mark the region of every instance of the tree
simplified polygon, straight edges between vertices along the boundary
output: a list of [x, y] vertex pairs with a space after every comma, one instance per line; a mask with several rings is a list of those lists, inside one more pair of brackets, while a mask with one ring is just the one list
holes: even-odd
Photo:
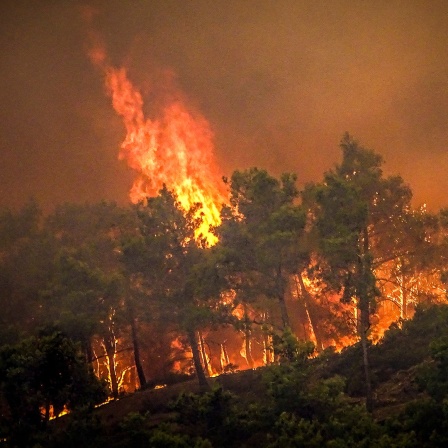
[[7, 419], [10, 424], [10, 437], [30, 437], [34, 431], [45, 425], [51, 415], [57, 416], [65, 408], [70, 411], [102, 402], [106, 397], [104, 386], [95, 376], [82, 355], [78, 346], [61, 332], [54, 328], [44, 328], [38, 335], [24, 340], [14, 346], [3, 346], [0, 351], [0, 392], [8, 407], [8, 414]]
[[[406, 319], [412, 316], [416, 306], [422, 302], [438, 301], [441, 297], [440, 288], [440, 271], [443, 267], [441, 248], [438, 244], [438, 236], [440, 229], [438, 217], [428, 212], [422, 207], [414, 210], [409, 207], [403, 211], [400, 219], [390, 223], [388, 230], [389, 240], [384, 237], [382, 243], [384, 247], [379, 248], [375, 251], [382, 254], [374, 260], [375, 270], [382, 295], [381, 301], [389, 300], [396, 305], [398, 311], [397, 315], [401, 319]], [[392, 252], [390, 247], [396, 247]]]
[[16, 212], [6, 209], [0, 210], [0, 304], [2, 312], [0, 314], [0, 343], [15, 343], [23, 333], [29, 335], [42, 323], [41, 303], [39, 299], [39, 291], [45, 286], [51, 270], [53, 255], [53, 249], [50, 237], [41, 229], [41, 211], [35, 201], [30, 201]]
[[8, 249], [18, 241], [36, 234], [38, 232], [40, 220], [41, 212], [37, 203], [35, 200], [31, 199], [16, 213], [15, 213], [9, 209], [4, 209], [0, 210], [0, 250], [3, 251]]
[[259, 296], [263, 296], [279, 305], [282, 328], [291, 327], [285, 300], [291, 276], [300, 271], [303, 264], [307, 263], [308, 255], [304, 248], [303, 241], [305, 222], [305, 214], [303, 208], [295, 202], [298, 196], [298, 191], [295, 185], [296, 176], [291, 174], [283, 174], [279, 181], [263, 170], [252, 168], [245, 171], [235, 171], [228, 182], [230, 189], [230, 206], [224, 206], [222, 213], [222, 224], [217, 231], [222, 252], [222, 263], [226, 267], [231, 286], [239, 295], [240, 299], [247, 303]]
[[45, 293], [47, 309], [50, 321], [55, 321], [74, 338], [82, 343], [88, 362], [92, 362], [95, 357], [91, 346], [95, 337], [100, 338], [107, 362], [107, 368], [112, 396], [117, 397], [119, 392], [119, 375], [116, 364], [117, 340], [120, 334], [125, 334], [128, 327], [131, 331], [135, 362], [142, 388], [146, 382], [140, 360], [135, 318], [131, 313], [132, 309], [120, 258], [120, 247], [122, 235], [134, 227], [130, 219], [132, 214], [113, 203], [102, 202], [94, 205], [76, 205], [66, 204], [59, 206], [46, 222], [46, 229], [55, 235], [58, 248], [55, 258], [52, 281], [48, 285]]
[[387, 259], [393, 259], [401, 253], [403, 244], [390, 229], [403, 227], [403, 217], [408, 213], [411, 196], [411, 191], [399, 176], [383, 177], [381, 156], [372, 151], [359, 146], [347, 133], [340, 142], [343, 155], [342, 163], [325, 174], [323, 184], [308, 186], [306, 195], [314, 197], [316, 208], [313, 212], [320, 241], [319, 250], [326, 265], [322, 270], [325, 282], [331, 289], [342, 292], [342, 300], [346, 302], [355, 301], [358, 314], [358, 332], [362, 345], [366, 392], [366, 404], [369, 411], [373, 408], [368, 349], [368, 334], [370, 326], [370, 315], [375, 309], [377, 299], [380, 294], [377, 284], [375, 269]]
[[195, 207], [185, 213], [173, 193], [164, 186], [157, 197], [149, 197], [145, 203], [138, 204], [136, 208], [138, 219], [138, 233], [128, 239], [123, 248], [123, 259], [130, 276], [131, 288], [135, 297], [139, 297], [150, 311], [151, 318], [165, 323], [166, 327], [172, 327], [179, 333], [185, 335], [192, 352], [194, 365], [199, 382], [203, 387], [207, 384], [197, 340], [197, 330], [218, 320], [217, 316], [226, 308], [219, 305], [219, 294], [213, 295], [205, 294], [206, 289], [202, 288], [197, 275], [204, 263], [207, 250], [204, 244], [195, 240], [195, 233], [200, 224]]

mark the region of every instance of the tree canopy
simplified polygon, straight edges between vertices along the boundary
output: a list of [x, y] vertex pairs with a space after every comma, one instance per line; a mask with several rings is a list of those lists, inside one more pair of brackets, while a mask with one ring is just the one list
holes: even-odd
[[[277, 177], [258, 167], [236, 171], [225, 181], [230, 199], [221, 209], [221, 223], [212, 230], [218, 241], [211, 247], [197, 229], [201, 227], [200, 203], [185, 211], [175, 194], [164, 186], [158, 193], [133, 206], [124, 207], [111, 203], [61, 205], [44, 217], [34, 201], [17, 211], [0, 210], [0, 344], [5, 377], [0, 395], [11, 413], [23, 413], [38, 422], [50, 416], [49, 407], [57, 412], [63, 407], [70, 409], [82, 387], [69, 385], [77, 374], [88, 390], [92, 376], [80, 374], [82, 361], [107, 383], [112, 399], [135, 389], [170, 383], [194, 375], [205, 388], [208, 376], [241, 369], [294, 361], [300, 353], [311, 354], [313, 344], [319, 353], [360, 342], [365, 377], [363, 381], [369, 410], [374, 406], [370, 356], [373, 343], [379, 341], [392, 321], [410, 318], [418, 304], [446, 301], [447, 212], [431, 213], [423, 207], [413, 207], [411, 189], [399, 175], [384, 175], [382, 157], [346, 134], [341, 142], [342, 161], [325, 172], [322, 179], [299, 191], [296, 175], [287, 172]], [[31, 372], [37, 377], [41, 369], [48, 369], [47, 382], [24, 378]], [[30, 394], [17, 409], [13, 401], [26, 389]], [[42, 327], [56, 330], [42, 333]]]

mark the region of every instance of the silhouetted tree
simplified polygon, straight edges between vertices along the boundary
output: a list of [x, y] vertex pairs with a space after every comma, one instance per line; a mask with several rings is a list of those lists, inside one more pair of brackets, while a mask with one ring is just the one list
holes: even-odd
[[139, 204], [136, 209], [139, 221], [139, 232], [124, 245], [123, 259], [131, 276], [131, 286], [134, 290], [135, 297], [139, 297], [153, 313], [152, 317], [174, 328], [186, 337], [192, 351], [194, 366], [199, 382], [203, 387], [207, 384], [197, 340], [197, 331], [202, 327], [212, 324], [222, 309], [219, 304], [219, 295], [210, 296], [199, 291], [198, 278], [198, 270], [205, 261], [206, 247], [195, 240], [195, 232], [200, 224], [200, 218], [196, 218], [196, 208], [185, 213], [174, 195], [164, 187], [157, 197], [148, 198], [146, 203]]
[[72, 410], [102, 402], [106, 397], [104, 386], [95, 376], [85, 360], [76, 344], [62, 333], [54, 328], [46, 328], [35, 337], [28, 338], [13, 346], [3, 346], [0, 351], [0, 392], [8, 406], [8, 411], [4, 417], [9, 425], [11, 439], [20, 438], [19, 446], [28, 446], [25, 439], [44, 426], [52, 414], [56, 416], [64, 409]]
[[308, 187], [307, 195], [313, 195], [318, 207], [313, 211], [320, 239], [320, 252], [327, 265], [321, 269], [326, 284], [336, 291], [342, 291], [342, 300], [346, 302], [355, 301], [358, 314], [358, 331], [362, 347], [366, 389], [367, 407], [370, 411], [373, 407], [368, 350], [368, 334], [370, 327], [370, 316], [376, 306], [376, 301], [380, 294], [374, 269], [387, 258], [397, 257], [401, 253], [402, 247], [399, 240], [390, 237], [393, 227], [400, 227], [409, 207], [411, 196], [411, 191], [399, 176], [383, 177], [381, 156], [370, 150], [363, 148], [346, 133], [341, 142], [343, 156], [342, 163], [325, 174], [323, 183]]
[[308, 254], [304, 248], [303, 239], [305, 223], [305, 214], [301, 206], [296, 204], [298, 191], [295, 185], [296, 177], [291, 174], [282, 174], [280, 181], [271, 176], [264, 170], [253, 168], [245, 171], [235, 171], [228, 182], [230, 189], [230, 206], [225, 206], [222, 211], [222, 225], [217, 229], [222, 255], [222, 264], [226, 267], [232, 288], [238, 292], [240, 300], [249, 302], [258, 296], [263, 296], [279, 305], [281, 319], [283, 328], [290, 327], [290, 321], [285, 302], [291, 276], [297, 273], [308, 260]]

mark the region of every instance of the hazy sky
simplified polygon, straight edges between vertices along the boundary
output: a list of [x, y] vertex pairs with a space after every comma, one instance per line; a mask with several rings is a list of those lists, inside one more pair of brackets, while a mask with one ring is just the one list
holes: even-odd
[[86, 26], [81, 17], [80, 5], [95, 7], [99, 12], [94, 21], [95, 28], [102, 36], [113, 64], [128, 66], [131, 80], [143, 89], [153, 73], [161, 69], [171, 69], [177, 76], [177, 82], [191, 104], [207, 118], [215, 134], [216, 158], [224, 176], [235, 170], [255, 166], [266, 168], [275, 175], [288, 170], [298, 174], [299, 183], [322, 179], [323, 172], [340, 160], [339, 140], [346, 130], [364, 145], [384, 155], [386, 174], [400, 174], [413, 188], [416, 205], [425, 202], [434, 209], [448, 204], [448, 1], [444, 0], [325, 0], [237, 0], [143, 1], [103, 0], [87, 2], [64, 0], [1, 0], [0, 10], [0, 205], [19, 205], [32, 195], [47, 209], [56, 203], [94, 201], [102, 199], [125, 201], [134, 175], [117, 157], [124, 130], [105, 93], [102, 78], [86, 57]]

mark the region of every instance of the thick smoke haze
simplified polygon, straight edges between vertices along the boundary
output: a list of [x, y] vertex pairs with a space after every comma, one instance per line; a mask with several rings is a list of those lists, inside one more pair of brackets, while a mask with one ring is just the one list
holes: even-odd
[[58, 203], [109, 200], [126, 201], [134, 175], [117, 156], [125, 132], [121, 120], [114, 112], [105, 91], [103, 78], [87, 58], [89, 27], [83, 19], [84, 8], [94, 8], [97, 12], [91, 25], [102, 38], [112, 64], [125, 65], [134, 84], [140, 87], [149, 104], [156, 95], [154, 77], [163, 70], [170, 70], [191, 106], [207, 118], [215, 135], [216, 156], [223, 175], [251, 166], [266, 168], [275, 175], [288, 170], [298, 174], [299, 184], [321, 180], [324, 172], [340, 159], [338, 144], [343, 133], [348, 130], [364, 146], [374, 149], [384, 156], [386, 174], [400, 174], [413, 188], [416, 206], [424, 202], [432, 209], [448, 206], [448, 3], [444, 0], [308, 1], [302, 0], [212, 2], [208, 0], [180, 1], [124, 1], [107, 0], [87, 2], [3, 0], [0, 5], [0, 206], [19, 206], [33, 195], [46, 210]]

